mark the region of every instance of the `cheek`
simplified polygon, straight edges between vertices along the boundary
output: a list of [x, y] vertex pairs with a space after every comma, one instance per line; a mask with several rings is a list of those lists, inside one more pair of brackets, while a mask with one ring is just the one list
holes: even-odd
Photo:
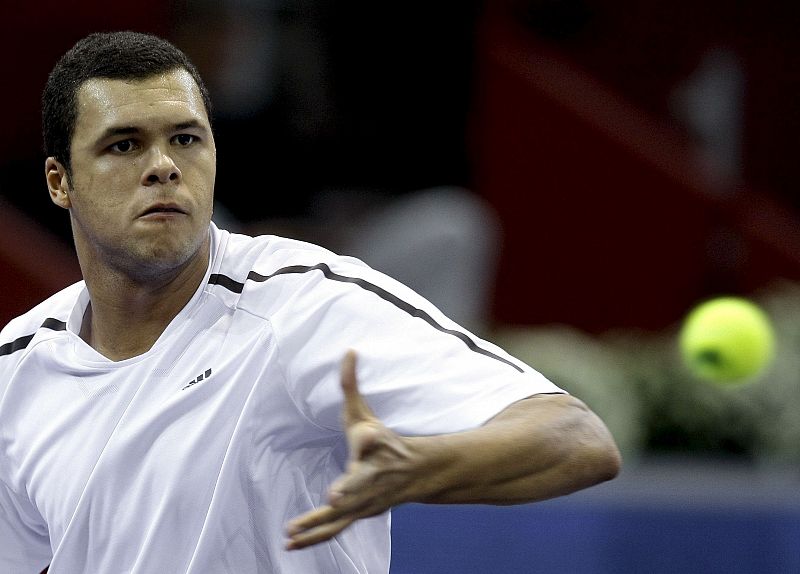
[[193, 192], [198, 200], [204, 199], [210, 202], [213, 198], [216, 170], [216, 164], [212, 161], [198, 161], [187, 164], [185, 169], [181, 169], [185, 181], [188, 185], [189, 189]]
[[134, 166], [135, 160], [131, 159], [124, 160], [119, 157], [115, 157], [108, 155], [95, 155], [83, 153], [80, 158], [73, 158], [73, 173], [82, 175], [79, 179], [84, 180], [110, 178], [114, 176], [119, 176], [131, 171]]
[[97, 226], [114, 225], [113, 220], [116, 214], [122, 214], [121, 209], [125, 203], [125, 195], [120, 188], [120, 179], [119, 174], [98, 172], [90, 173], [77, 178], [73, 178], [73, 183], [71, 197], [71, 205], [76, 216], [82, 219], [90, 218], [97, 220]]
[[119, 161], [119, 158], [99, 157], [90, 161], [86, 160], [73, 162], [73, 180], [76, 188], [88, 190], [99, 200], [130, 180], [130, 176], [136, 171], [135, 161]]

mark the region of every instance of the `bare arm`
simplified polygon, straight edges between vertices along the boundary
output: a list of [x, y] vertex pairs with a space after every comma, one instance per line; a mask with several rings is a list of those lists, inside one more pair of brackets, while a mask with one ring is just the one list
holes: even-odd
[[611, 479], [618, 473], [621, 461], [616, 445], [602, 421], [579, 400], [567, 395], [538, 395], [513, 404], [480, 428], [460, 433], [423, 437], [402, 437], [389, 430], [375, 417], [358, 391], [355, 373], [355, 355], [350, 351], [343, 362], [342, 386], [345, 397], [344, 417], [351, 457], [345, 473], [329, 489], [329, 504], [295, 519], [288, 524], [289, 549], [300, 548], [327, 540], [358, 519], [378, 514], [396, 505], [408, 502], [517, 504], [556, 497]]
[[621, 459], [614, 443], [604, 424], [579, 400], [568, 395], [537, 395], [510, 406], [481, 428], [461, 433], [407, 440], [425, 440], [421, 454], [431, 467], [431, 481], [422, 479], [427, 496], [422, 492], [415, 501], [432, 503], [469, 503], [514, 504], [537, 501], [563, 495], [614, 478], [619, 470]]

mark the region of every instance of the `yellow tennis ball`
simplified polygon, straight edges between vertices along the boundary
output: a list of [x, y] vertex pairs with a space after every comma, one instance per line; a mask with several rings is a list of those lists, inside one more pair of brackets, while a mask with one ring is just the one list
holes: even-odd
[[736, 297], [719, 297], [701, 304], [691, 311], [682, 325], [679, 343], [683, 360], [692, 373], [702, 379], [723, 383], [745, 382], [762, 372], [772, 360], [775, 352], [775, 335], [769, 318], [761, 308], [747, 299]]

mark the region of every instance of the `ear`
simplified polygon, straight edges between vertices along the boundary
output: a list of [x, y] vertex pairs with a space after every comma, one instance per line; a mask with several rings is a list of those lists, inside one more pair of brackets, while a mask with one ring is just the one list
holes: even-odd
[[57, 160], [53, 157], [47, 157], [45, 164], [45, 174], [49, 192], [52, 202], [65, 209], [69, 209], [71, 205], [70, 199], [68, 194], [70, 190], [69, 188], [70, 184], [68, 175], [65, 167]]

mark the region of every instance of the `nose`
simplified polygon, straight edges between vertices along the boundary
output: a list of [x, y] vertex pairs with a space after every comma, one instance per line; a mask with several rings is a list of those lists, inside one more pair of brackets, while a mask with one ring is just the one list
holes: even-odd
[[170, 182], [179, 183], [182, 177], [181, 172], [169, 154], [159, 147], [155, 145], [148, 157], [148, 163], [142, 175], [142, 185], [147, 186], [151, 186], [159, 183], [164, 184]]

